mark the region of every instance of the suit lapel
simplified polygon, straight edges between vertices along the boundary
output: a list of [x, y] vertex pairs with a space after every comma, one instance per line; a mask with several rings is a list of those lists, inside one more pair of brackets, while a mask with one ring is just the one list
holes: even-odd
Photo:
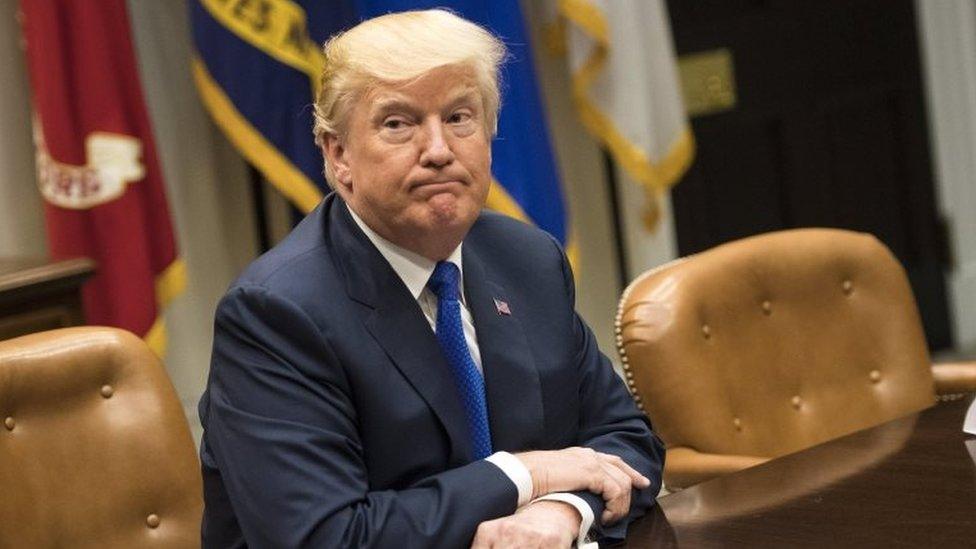
[[[353, 299], [372, 308], [365, 321], [366, 328], [418, 394], [423, 398], [444, 427], [450, 440], [451, 450], [450, 463], [469, 463], [473, 455], [464, 412], [449, 368], [426, 318], [404, 283], [352, 219], [341, 200], [336, 199], [333, 205], [333, 239], [344, 273], [347, 291]], [[396, 401], [397, 395], [390, 395], [391, 401]]]
[[[463, 251], [463, 269], [466, 303], [473, 316], [485, 376], [489, 421], [495, 450], [520, 451], [538, 447], [541, 441], [540, 435], [544, 430], [541, 385], [538, 372], [519, 318], [519, 303], [513, 302], [505, 288], [489, 279], [485, 266], [473, 246], [466, 242]], [[495, 299], [508, 303], [511, 310], [509, 315], [500, 314]]]
[[452, 462], [466, 463], [471, 461], [473, 454], [466, 419], [452, 375], [426, 319], [415, 301], [404, 286], [401, 291], [392, 292], [385, 304], [376, 309], [366, 322], [367, 328], [393, 361], [395, 365], [427, 403], [439, 419], [447, 432], [451, 442]]

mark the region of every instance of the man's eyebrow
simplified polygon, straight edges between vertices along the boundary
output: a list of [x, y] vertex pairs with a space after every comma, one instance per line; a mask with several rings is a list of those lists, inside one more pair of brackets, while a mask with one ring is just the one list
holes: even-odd
[[396, 110], [416, 111], [417, 107], [410, 102], [400, 97], [391, 97], [382, 97], [374, 101], [372, 110], [376, 113], [383, 113]]
[[448, 104], [453, 107], [460, 103], [468, 101], [473, 101], [477, 102], [480, 98], [479, 88], [473, 86], [469, 86], [458, 90], [451, 94]]

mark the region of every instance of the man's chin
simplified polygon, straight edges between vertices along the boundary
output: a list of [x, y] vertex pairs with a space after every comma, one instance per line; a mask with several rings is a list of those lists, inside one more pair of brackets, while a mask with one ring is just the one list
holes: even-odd
[[433, 228], [439, 227], [444, 229], [457, 228], [467, 229], [476, 219], [480, 209], [469, 201], [449, 193], [441, 193], [426, 200], [424, 205], [427, 211], [425, 216]]

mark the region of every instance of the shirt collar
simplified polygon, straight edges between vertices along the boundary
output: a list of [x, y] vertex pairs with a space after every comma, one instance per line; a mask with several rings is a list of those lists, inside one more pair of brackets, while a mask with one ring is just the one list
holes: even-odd
[[[436, 266], [436, 262], [388, 241], [373, 230], [346, 204], [347, 209], [356, 223], [391, 266], [396, 273], [404, 282], [414, 299], [418, 299], [425, 287]], [[462, 241], [455, 249], [446, 260], [457, 266], [459, 273], [459, 285], [463, 290]], [[462, 297], [464, 292], [460, 291]]]

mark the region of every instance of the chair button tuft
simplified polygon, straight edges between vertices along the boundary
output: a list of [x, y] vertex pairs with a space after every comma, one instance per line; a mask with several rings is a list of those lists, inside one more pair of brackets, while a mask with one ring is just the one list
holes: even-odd
[[107, 399], [114, 395], [114, 389], [110, 384], [106, 384], [101, 387], [100, 392], [101, 396]]
[[737, 431], [741, 431], [742, 429], [742, 423], [740, 419], [741, 418], [736, 417], [734, 418], [733, 419], [733, 424], [734, 426]]
[[869, 373], [869, 377], [872, 382], [874, 383], [878, 383], [881, 379], [881, 374], [879, 370], [875, 369]]
[[153, 529], [157, 528], [160, 524], [160, 520], [159, 516], [153, 513], [153, 514], [148, 515], [146, 519], [146, 523], [148, 527]]
[[4, 424], [5, 428], [9, 431], [12, 431], [15, 427], [16, 423], [13, 417], [8, 416], [4, 420]]
[[842, 286], [843, 292], [847, 295], [851, 295], [853, 291], [853, 284], [851, 280], [848, 279], [843, 281]]
[[711, 329], [709, 325], [707, 324], [703, 324], [701, 328], [702, 334], [703, 335], [705, 339], [710, 339], [711, 335]]
[[769, 316], [770, 315], [772, 311], [771, 302], [767, 300], [766, 300], [762, 302], [762, 309], [765, 315]]
[[802, 402], [802, 398], [798, 395], [796, 395], [792, 397], [791, 402], [793, 408], [797, 410], [801, 409]]

